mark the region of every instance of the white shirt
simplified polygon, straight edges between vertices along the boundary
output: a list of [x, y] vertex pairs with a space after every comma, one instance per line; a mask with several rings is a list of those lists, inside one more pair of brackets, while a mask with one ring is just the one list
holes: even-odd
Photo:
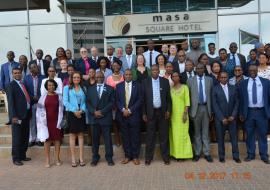
[[[61, 79], [57, 77], [54, 78], [54, 79], [56, 82], [58, 86], [55, 91], [58, 95], [62, 95], [63, 91], [63, 84]], [[46, 78], [42, 80], [41, 85], [41, 96], [47, 93], [47, 89], [46, 91], [44, 84], [45, 86], [45, 82], [50, 78]]]
[[223, 90], [227, 100], [227, 102], [229, 102], [229, 98], [228, 85], [226, 84], [224, 85], [220, 83], [221, 86]]
[[[202, 76], [202, 84], [203, 90], [204, 102], [208, 101], [207, 100], [206, 98], [205, 85], [205, 78], [206, 77]], [[200, 85], [200, 78], [197, 74], [197, 82], [198, 86], [197, 84], [198, 88], [198, 97], [199, 99]]]
[[41, 59], [42, 60], [37, 59], [37, 65], [38, 65], [40, 69], [40, 73], [41, 75], [45, 75], [44, 70], [43, 64], [43, 60]]
[[[98, 56], [94, 57], [95, 56], [91, 56], [93, 57], [91, 58], [97, 62], [98, 58]], [[95, 58], [96, 58], [96, 59], [95, 60]]]
[[180, 73], [183, 73], [185, 70], [185, 62], [181, 63], [178, 61], [178, 64]]
[[255, 104], [253, 104], [252, 95], [252, 89], [254, 80], [251, 78], [248, 79], [248, 88], [247, 86], [248, 93], [248, 97], [249, 103], [248, 107], [254, 107], [259, 108], [264, 107], [263, 96], [263, 87], [261, 82], [258, 76], [255, 79], [256, 83], [257, 97], [257, 103]]
[[[236, 52], [235, 54], [235, 60], [236, 66], [237, 66], [241, 65], [240, 60]], [[230, 60], [233, 60], [233, 55], [234, 54], [230, 53]]]
[[218, 55], [216, 54], [210, 54], [210, 52], [208, 53], [207, 54], [209, 58], [213, 58], [214, 59], [218, 57]]
[[[187, 78], [191, 78], [195, 76], [195, 75], [194, 71], [189, 72], [187, 71], [186, 70]], [[191, 75], [191, 76], [190, 77], [190, 75]]]
[[[146, 63], [145, 61], [145, 66], [149, 68], [150, 68], [150, 51], [149, 50], [143, 53]], [[152, 52], [152, 65], [156, 64], [156, 58], [160, 53], [154, 50]]]
[[128, 64], [128, 68], [130, 69], [132, 65], [132, 60], [133, 62], [132, 58], [132, 54], [128, 55], [126, 55], [126, 59]]
[[153, 107], [156, 108], [160, 108], [161, 106], [161, 102], [160, 87], [160, 82], [159, 78], [155, 79], [152, 78], [152, 83], [153, 99]]
[[[100, 84], [97, 84], [97, 91], [99, 98], [101, 98], [103, 93], [104, 87], [104, 83]], [[99, 90], [100, 90], [100, 94], [99, 95]], [[99, 89], [99, 88], [100, 88], [100, 89]]]

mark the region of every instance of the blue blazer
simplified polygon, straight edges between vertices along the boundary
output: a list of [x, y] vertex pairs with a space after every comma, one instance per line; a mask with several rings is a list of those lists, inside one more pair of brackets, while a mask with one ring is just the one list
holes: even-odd
[[[65, 86], [63, 90], [63, 103], [65, 107], [66, 111], [74, 112], [79, 111], [79, 107], [77, 99], [75, 90], [73, 88], [71, 89], [70, 90], [69, 86]], [[80, 110], [86, 112], [86, 96], [83, 88], [81, 88], [81, 90], [79, 92], [82, 99], [81, 98], [80, 106]]]
[[218, 84], [213, 88], [212, 93], [212, 106], [215, 116], [216, 119], [220, 121], [231, 116], [232, 116], [235, 118], [237, 117], [239, 104], [236, 87], [229, 84], [228, 85], [228, 91], [229, 101], [228, 103], [224, 92], [221, 85], [219, 84]]
[[[75, 66], [75, 70], [78, 71], [83, 75], [87, 74], [86, 73], [85, 65], [83, 59], [81, 58], [77, 60], [76, 59]], [[88, 57], [88, 61], [90, 65], [90, 68], [92, 68], [96, 69], [97, 67], [95, 61], [91, 59]]]
[[[0, 81], [0, 88], [1, 90], [5, 90], [8, 86], [11, 81], [9, 74], [9, 65], [10, 63], [8, 62], [2, 65], [1, 66]], [[12, 66], [16, 68], [17, 66], [18, 68], [20, 64], [17, 62], [13, 62], [14, 65]]]
[[128, 107], [132, 113], [130, 117], [127, 118], [123, 117], [122, 109], [126, 107], [125, 102], [125, 81], [124, 81], [116, 85], [116, 99], [117, 113], [116, 117], [119, 122], [124, 122], [122, 121], [127, 120], [133, 123], [137, 123], [141, 121], [141, 117], [142, 95], [141, 88], [140, 84], [134, 81], [132, 81], [132, 86], [131, 95]]
[[[96, 83], [95, 85], [90, 86], [87, 91], [87, 109], [89, 113], [89, 123], [92, 124], [108, 125], [112, 125], [112, 108], [114, 104], [114, 90], [111, 86], [104, 84], [104, 87], [101, 98], [98, 97], [97, 87]], [[94, 112], [100, 110], [103, 116], [102, 118], [95, 118], [94, 116]]]
[[[248, 110], [248, 106], [249, 102], [248, 97], [248, 89], [247, 91], [248, 84], [248, 80], [250, 79], [246, 79], [241, 82], [239, 86], [240, 108], [239, 111], [240, 116], [243, 116], [245, 120], [247, 118]], [[266, 79], [259, 77], [263, 87], [263, 101], [264, 105], [265, 117], [270, 118], [270, 81]]]
[[[31, 98], [35, 97], [34, 96], [34, 90], [33, 79], [31, 74], [29, 74], [25, 76], [24, 81], [25, 82], [23, 82]], [[38, 75], [38, 80], [37, 95], [39, 97], [41, 96], [41, 92], [40, 91], [41, 87], [41, 83], [44, 78], [47, 78], [43, 75]]]

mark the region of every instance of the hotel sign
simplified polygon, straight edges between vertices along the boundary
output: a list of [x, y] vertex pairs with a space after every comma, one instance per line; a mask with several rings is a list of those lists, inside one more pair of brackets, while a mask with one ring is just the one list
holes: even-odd
[[217, 32], [217, 10], [208, 10], [206, 11], [197, 11], [179, 12], [163, 13], [143, 14], [123, 15], [109, 16], [105, 16], [105, 37], [129, 36], [144, 35], [167, 34], [194, 33], [211, 32]]

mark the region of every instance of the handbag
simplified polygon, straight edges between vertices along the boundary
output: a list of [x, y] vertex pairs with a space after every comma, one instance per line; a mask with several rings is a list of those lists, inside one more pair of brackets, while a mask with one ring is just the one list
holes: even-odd
[[[68, 112], [66, 111], [64, 111], [64, 115], [62, 120], [60, 124], [61, 128], [62, 129], [67, 130], [69, 125], [68, 124]], [[69, 89], [68, 91], [68, 102], [69, 100]]]

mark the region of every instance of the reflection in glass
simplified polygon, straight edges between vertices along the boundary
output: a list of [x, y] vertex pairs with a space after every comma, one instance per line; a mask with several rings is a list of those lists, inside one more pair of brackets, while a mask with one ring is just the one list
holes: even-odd
[[218, 3], [218, 9], [219, 7], [218, 13], [221, 14], [239, 13], [256, 12], [258, 11], [258, 0], [240, 0], [236, 1], [236, 0], [225, 1], [219, 0]]
[[188, 1], [184, 0], [160, 0], [160, 11], [163, 12], [170, 12], [181, 11], [185, 11], [187, 6], [186, 3]]
[[270, 34], [269, 36], [270, 27], [269, 23], [270, 17], [270, 13], [266, 13], [268, 14], [262, 14], [261, 17], [261, 26], [262, 38], [262, 42], [265, 43], [270, 43]]
[[131, 12], [131, 1], [129, 0], [109, 0], [104, 2], [106, 2], [106, 15], [110, 15], [125, 14], [130, 14]]
[[147, 13], [158, 12], [158, 0], [133, 0], [133, 12], [136, 13]]
[[214, 9], [215, 7], [215, 0], [189, 0], [189, 10], [205, 10]]
[[261, 11], [270, 11], [270, 7], [269, 0], [260, 0], [261, 5], [260, 3]]

